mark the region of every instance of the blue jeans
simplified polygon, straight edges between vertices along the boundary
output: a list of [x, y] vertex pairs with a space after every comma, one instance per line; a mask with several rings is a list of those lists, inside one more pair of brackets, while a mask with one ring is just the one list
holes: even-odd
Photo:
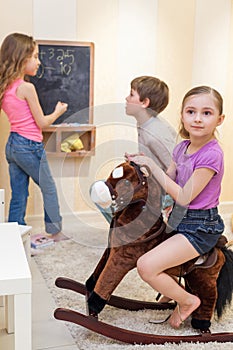
[[25, 225], [25, 216], [28, 196], [29, 194], [28, 189], [30, 177], [39, 186], [42, 193], [44, 206], [44, 213], [45, 229], [47, 233], [55, 234], [61, 231], [62, 225], [62, 220], [60, 212], [56, 187], [50, 171], [43, 143], [30, 140], [14, 132], [11, 132], [6, 146], [6, 156], [9, 166], [10, 181], [12, 193], [10, 204], [8, 220], [10, 222], [17, 222], [22, 225]]

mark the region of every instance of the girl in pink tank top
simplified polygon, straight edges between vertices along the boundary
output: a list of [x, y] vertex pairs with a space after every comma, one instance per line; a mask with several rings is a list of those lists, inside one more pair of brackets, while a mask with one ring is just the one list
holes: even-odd
[[25, 214], [27, 205], [29, 180], [31, 178], [40, 187], [43, 198], [45, 228], [46, 232], [56, 240], [62, 239], [62, 220], [60, 212], [56, 187], [50, 171], [42, 141], [42, 129], [50, 125], [67, 110], [67, 104], [58, 101], [52, 113], [48, 115], [44, 115], [34, 85], [25, 79], [26, 76], [35, 76], [40, 64], [39, 57], [38, 46], [32, 37], [18, 33], [14, 33], [7, 36], [2, 43], [0, 50], [0, 107], [6, 114], [10, 123], [10, 133], [6, 148], [6, 158], [9, 164], [10, 181], [12, 193], [9, 210], [8, 221], [25, 225]]

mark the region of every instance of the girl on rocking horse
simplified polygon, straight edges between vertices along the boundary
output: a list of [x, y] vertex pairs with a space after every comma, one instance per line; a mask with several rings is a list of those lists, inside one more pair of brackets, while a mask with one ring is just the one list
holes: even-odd
[[163, 295], [177, 302], [177, 306], [169, 319], [169, 324], [174, 328], [178, 328], [192, 313], [200, 304], [200, 299], [195, 295], [189, 293], [166, 273], [167, 269], [184, 263], [189, 260], [209, 252], [215, 245], [224, 230], [224, 224], [218, 212], [219, 199], [224, 168], [222, 151], [215, 136], [216, 127], [222, 124], [224, 119], [223, 110], [223, 101], [221, 96], [215, 89], [205, 86], [200, 86], [192, 89], [186, 93], [182, 102], [180, 128], [179, 134], [184, 139], [174, 149], [172, 162], [166, 173], [150, 158], [143, 155], [125, 155], [128, 159], [142, 166], [148, 167], [153, 175], [168, 194], [174, 199], [175, 203], [168, 223], [175, 231], [174, 235], [139, 258], [137, 264], [139, 276], [152, 287]]

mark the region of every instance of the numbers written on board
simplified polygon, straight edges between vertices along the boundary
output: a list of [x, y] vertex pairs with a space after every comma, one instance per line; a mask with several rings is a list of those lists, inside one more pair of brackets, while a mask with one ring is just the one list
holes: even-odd
[[74, 54], [75, 50], [58, 48], [57, 49], [53, 48], [48, 48], [46, 51], [42, 49], [40, 49], [39, 54], [39, 58], [41, 62], [41, 63], [40, 67], [37, 73], [37, 78], [40, 78], [39, 79], [43, 77], [45, 73], [45, 71], [57, 71], [59, 68], [59, 73], [62, 75], [69, 76], [72, 71], [72, 65], [74, 64], [75, 60]]

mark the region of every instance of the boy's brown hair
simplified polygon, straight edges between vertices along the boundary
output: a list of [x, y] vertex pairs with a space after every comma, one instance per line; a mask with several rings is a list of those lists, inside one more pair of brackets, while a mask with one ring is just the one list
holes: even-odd
[[148, 98], [150, 102], [148, 106], [148, 108], [149, 108], [154, 111], [158, 114], [164, 110], [168, 104], [169, 100], [169, 89], [166, 83], [157, 78], [150, 76], [141, 76], [136, 78], [131, 81], [131, 89], [136, 90], [140, 98], [140, 101], [142, 101], [147, 98]]

